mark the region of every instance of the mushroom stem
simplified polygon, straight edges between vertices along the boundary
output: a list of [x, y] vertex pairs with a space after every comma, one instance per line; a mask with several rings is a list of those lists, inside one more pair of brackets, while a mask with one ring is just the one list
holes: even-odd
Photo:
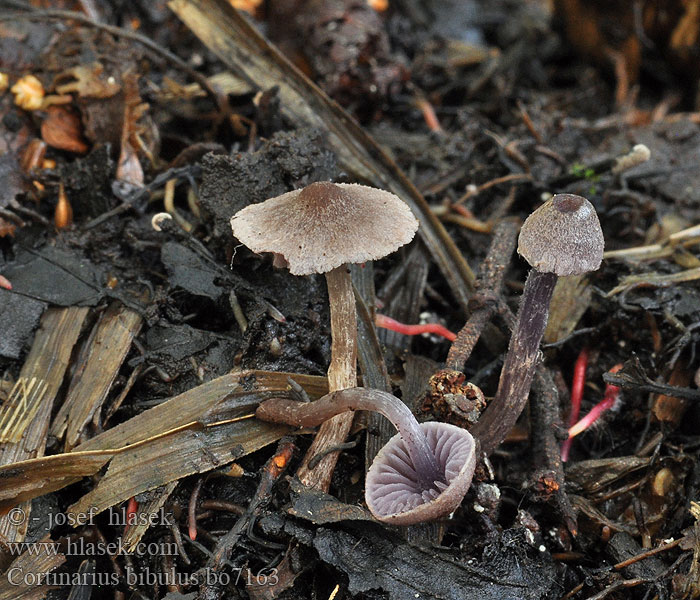
[[481, 449], [489, 455], [505, 438], [516, 422], [526, 403], [535, 371], [539, 347], [547, 322], [550, 302], [558, 276], [549, 272], [540, 272], [532, 268], [526, 281], [515, 325], [501, 373], [498, 387], [495, 397], [472, 431], [473, 436], [481, 441]]
[[264, 421], [289, 424], [301, 427], [312, 427], [320, 424], [335, 416], [348, 411], [363, 410], [378, 412], [390, 420], [401, 436], [412, 463], [424, 489], [432, 489], [436, 482], [446, 483], [445, 475], [438, 466], [436, 458], [429, 445], [426, 436], [413, 414], [403, 402], [389, 393], [374, 389], [354, 388], [332, 392], [311, 403], [275, 398], [261, 403], [256, 412], [256, 417]]
[[[328, 372], [329, 392], [356, 387], [357, 341], [357, 322], [355, 300], [350, 272], [346, 263], [326, 273], [330, 310], [331, 334], [331, 360]], [[329, 420], [322, 424], [297, 473], [300, 480], [304, 485], [324, 491], [328, 490], [333, 472], [339, 453], [327, 451], [344, 442], [351, 426], [353, 417], [351, 413], [340, 415], [331, 419], [332, 415], [345, 411], [338, 411], [323, 418]], [[318, 454], [325, 455], [313, 469], [309, 469], [308, 462]]]
[[331, 349], [331, 362], [328, 370], [329, 392], [348, 388], [356, 387], [357, 341], [357, 322], [355, 300], [350, 272], [347, 263], [326, 273], [326, 279], [328, 287], [332, 344]]

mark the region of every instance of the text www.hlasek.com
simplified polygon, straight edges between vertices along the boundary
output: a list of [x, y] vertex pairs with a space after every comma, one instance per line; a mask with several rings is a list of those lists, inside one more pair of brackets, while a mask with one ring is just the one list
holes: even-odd
[[69, 539], [62, 543], [52, 542], [19, 542], [5, 543], [11, 556], [18, 556], [25, 552], [29, 555], [36, 556], [42, 555], [51, 556], [56, 556], [60, 553], [69, 556], [111, 556], [124, 554], [172, 556], [179, 555], [177, 544], [157, 542], [147, 543], [141, 542], [134, 548], [124, 546], [121, 539], [114, 542], [87, 542], [82, 538]]
[[59, 551], [59, 545], [51, 542], [7, 542], [6, 546], [11, 556], [18, 556], [22, 554], [26, 551], [28, 555], [36, 556], [40, 555], [57, 556]]

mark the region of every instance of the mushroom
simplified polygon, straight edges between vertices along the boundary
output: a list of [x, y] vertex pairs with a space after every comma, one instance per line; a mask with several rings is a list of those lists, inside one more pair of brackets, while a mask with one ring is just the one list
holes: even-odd
[[558, 277], [581, 274], [598, 269], [602, 261], [604, 245], [603, 235], [595, 209], [588, 200], [580, 196], [569, 194], [557, 194], [530, 215], [522, 226], [518, 241], [518, 251], [532, 267], [526, 281], [517, 317], [502, 370], [496, 395], [472, 432], [480, 440], [482, 450], [488, 454], [503, 441], [522, 411], [527, 399], [536, 367], [538, 349], [547, 321], [550, 300]]
[[379, 452], [367, 473], [365, 491], [366, 502], [373, 515], [380, 521], [397, 525], [408, 525], [437, 519], [449, 515], [458, 507], [470, 486], [476, 463], [475, 440], [469, 432], [451, 424], [436, 422], [418, 423], [406, 405], [393, 395], [379, 390], [362, 388], [353, 388], [330, 393], [314, 402], [303, 402], [276, 398], [262, 402], [256, 412], [256, 417], [265, 421], [308, 427], [316, 426], [332, 416], [348, 411], [367, 410], [379, 412], [391, 421], [398, 431]]
[[[245, 208], [231, 218], [233, 235], [255, 252], [271, 252], [275, 254], [275, 262], [287, 265], [291, 273], [297, 275], [325, 273], [328, 287], [331, 318], [332, 347], [328, 378], [330, 391], [354, 387], [356, 383], [357, 332], [355, 303], [348, 263], [359, 263], [384, 257], [412, 239], [419, 225], [407, 205], [396, 196], [386, 191], [356, 184], [336, 184], [329, 182], [317, 182], [305, 187]], [[304, 484], [327, 490], [338, 452], [327, 454], [311, 472], [306, 465], [313, 455], [324, 453], [344, 440], [350, 428], [352, 416], [346, 415], [333, 420], [321, 427], [298, 474]]]

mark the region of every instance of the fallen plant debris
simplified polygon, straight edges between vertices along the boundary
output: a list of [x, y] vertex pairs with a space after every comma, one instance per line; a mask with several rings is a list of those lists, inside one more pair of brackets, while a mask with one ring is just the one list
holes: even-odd
[[[700, 1], [610, 2], [523, 0], [296, 0], [289, 2], [178, 0], [148, 2], [0, 0], [0, 600], [53, 598], [256, 599], [356, 598], [687, 599], [700, 597], [698, 422], [700, 418], [700, 108], [698, 104]], [[435, 433], [441, 426], [469, 443], [457, 467], [448, 454], [452, 437]], [[341, 410], [343, 424], [330, 435], [317, 425]], [[326, 215], [328, 197], [339, 201], [335, 230]], [[596, 214], [601, 222], [582, 243], [583, 223]], [[583, 245], [591, 252], [585, 274], [580, 267]], [[552, 213], [574, 218], [562, 228]], [[272, 206], [257, 224], [246, 219]], [[381, 467], [393, 447], [400, 454]]]

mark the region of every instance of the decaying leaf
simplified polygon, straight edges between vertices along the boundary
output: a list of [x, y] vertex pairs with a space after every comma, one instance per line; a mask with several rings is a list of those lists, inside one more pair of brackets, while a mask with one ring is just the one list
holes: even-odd
[[41, 129], [42, 139], [50, 146], [63, 150], [79, 154], [83, 154], [88, 150], [88, 146], [83, 139], [82, 134], [82, 126], [79, 118], [72, 110], [59, 106], [51, 106], [47, 108], [47, 118], [42, 122]]
[[581, 461], [571, 464], [567, 469], [567, 480], [572, 483], [573, 489], [583, 491], [587, 494], [593, 494], [597, 493], [626, 476], [648, 467], [651, 459], [641, 457], [629, 456], [604, 459], [600, 459]]
[[77, 93], [82, 98], [108, 98], [117, 94], [121, 89], [120, 83], [112, 76], [104, 76], [104, 66], [98, 62], [87, 65], [80, 65], [67, 70], [56, 76], [53, 86], [59, 94]]
[[321, 491], [306, 487], [297, 479], [293, 479], [291, 483], [292, 489], [292, 505], [289, 511], [294, 516], [310, 521], [315, 524], [325, 524], [343, 521], [352, 521], [359, 520], [374, 521], [374, 518], [368, 510], [362, 507], [341, 502], [334, 497]]
[[416, 547], [407, 543], [395, 533], [366, 523], [347, 525], [342, 529], [319, 529], [314, 540], [314, 546], [323, 560], [347, 574], [350, 592], [354, 594], [374, 589], [383, 589], [392, 600], [405, 600], [409, 598], [440, 598], [446, 600], [461, 600], [466, 597], [487, 600], [502, 600], [506, 598], [517, 598], [521, 600], [534, 600], [549, 596], [555, 581], [553, 566], [543, 554], [533, 559], [524, 560], [523, 554], [527, 552], [523, 539], [510, 539], [492, 542], [484, 551], [484, 562], [489, 567], [480, 569], [478, 562], [470, 559], [469, 563], [439, 550]]
[[45, 91], [41, 82], [35, 75], [28, 74], [19, 79], [12, 87], [11, 91], [15, 96], [15, 104], [21, 108], [28, 111], [41, 109]]
[[690, 281], [694, 281], [700, 278], [700, 266], [670, 274], [659, 273], [655, 272], [629, 275], [621, 279], [617, 286], [610, 290], [606, 295], [607, 298], [635, 287], [665, 287], [677, 283]]
[[568, 277], [558, 278], [550, 305], [549, 317], [543, 338], [545, 343], [553, 343], [565, 338], [573, 332], [581, 318], [588, 308], [592, 297], [592, 289], [588, 278], [584, 275], [577, 275]]
[[37, 252], [23, 250], [18, 253], [15, 260], [3, 269], [3, 274], [13, 282], [13, 291], [26, 297], [68, 307], [78, 305], [95, 305], [103, 295], [102, 287], [103, 275], [102, 270], [87, 260], [65, 249], [48, 246]]
[[[688, 400], [678, 398], [664, 394], [659, 394], [655, 396], [652, 410], [656, 418], [660, 421], [670, 423], [675, 426], [679, 425], [689, 404]], [[682, 362], [678, 362], [671, 373], [668, 381], [668, 385], [684, 387], [688, 385], [691, 381], [692, 373]]]
[[139, 120], [144, 114], [148, 108], [148, 104], [142, 102], [138, 92], [138, 76], [128, 73], [124, 78], [124, 87], [125, 93], [121, 140], [121, 147], [116, 174], [116, 178], [138, 187], [143, 187], [144, 173], [137, 153], [139, 130]]

